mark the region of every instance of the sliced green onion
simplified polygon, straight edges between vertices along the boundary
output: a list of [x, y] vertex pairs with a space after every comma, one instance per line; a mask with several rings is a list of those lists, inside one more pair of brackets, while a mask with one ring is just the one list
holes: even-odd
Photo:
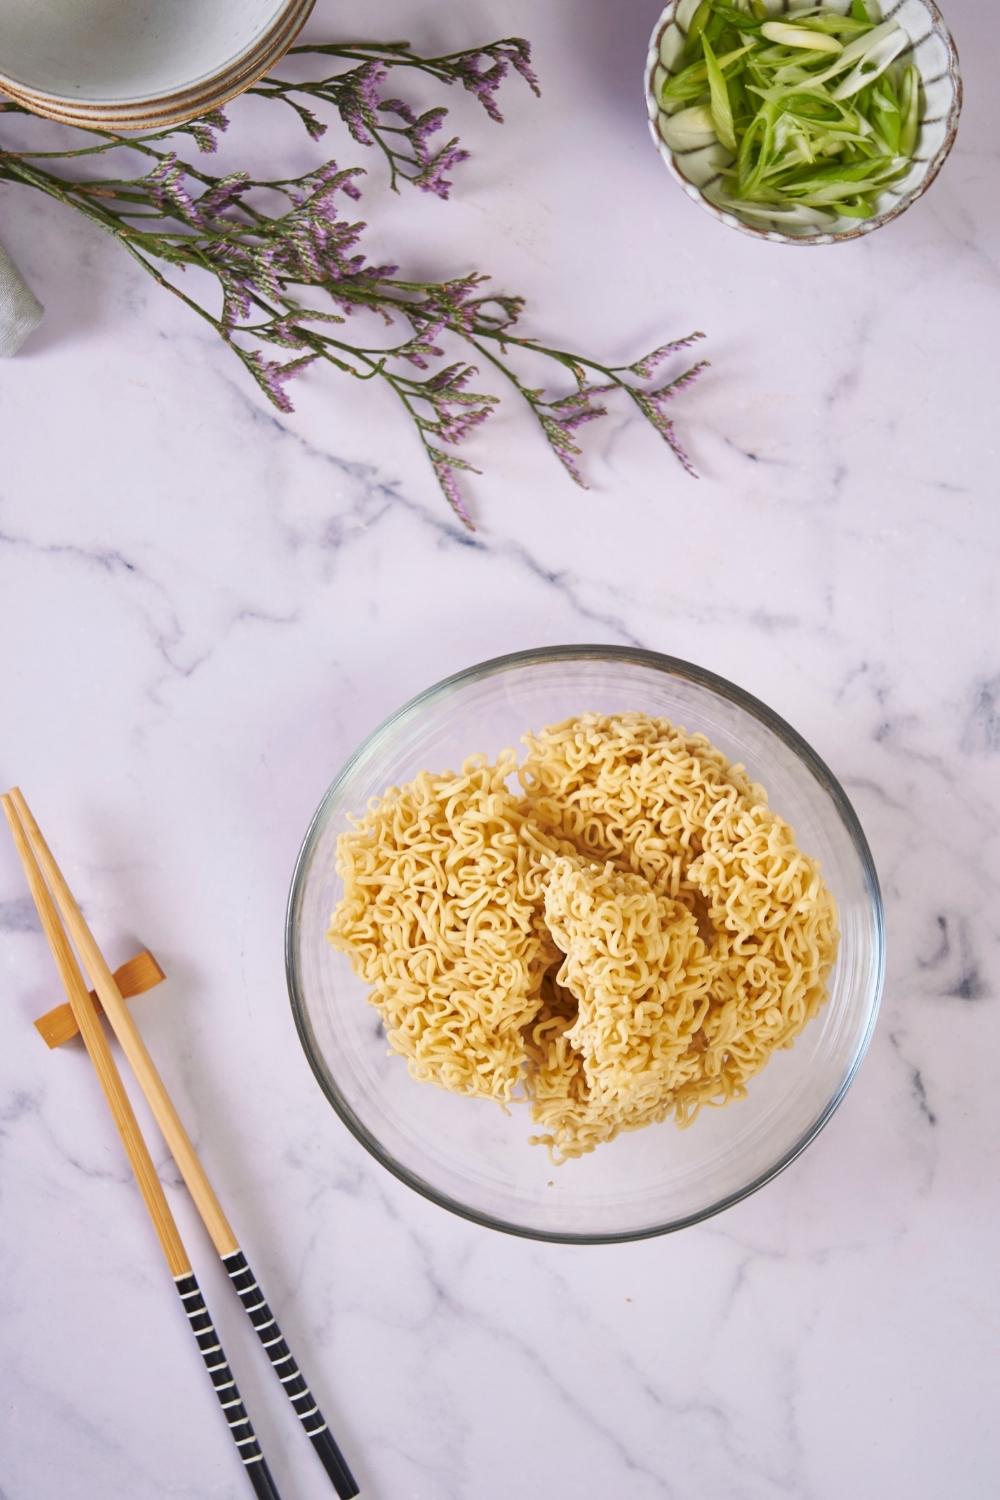
[[851, 9], [851, 17], [868, 25], [871, 21], [871, 17], [864, 0], [852, 0]]
[[727, 86], [734, 122], [734, 128], [745, 128], [754, 115], [756, 106], [751, 102], [743, 76], [738, 70], [731, 78], [727, 78]]
[[734, 154], [737, 150], [737, 144], [733, 116], [724, 74], [712, 50], [707, 35], [703, 35], [702, 40], [710, 94], [710, 107], [712, 116], [720, 142]]
[[919, 132], [920, 93], [921, 91], [919, 71], [911, 64], [906, 69], [903, 75], [900, 91], [900, 113], [901, 121], [898, 146], [899, 154], [908, 158], [913, 157]]
[[698, 54], [701, 35], [713, 11], [713, 0], [701, 0], [694, 13], [689, 24], [687, 34], [685, 46], [685, 56], [693, 56]]
[[737, 158], [737, 169], [738, 195], [750, 200], [760, 188], [769, 162], [773, 157], [774, 137], [774, 111], [772, 106], [765, 105], [755, 118], [740, 142]]
[[839, 13], [807, 14], [798, 14], [789, 12], [786, 19], [788, 23], [805, 29], [837, 36], [857, 37], [867, 29], [863, 24]]
[[873, 123], [881, 135], [891, 154], [898, 154], [900, 145], [902, 117], [900, 107], [891, 73], [886, 72], [876, 83], [872, 96], [872, 111]]
[[893, 20], [881, 24], [847, 44], [838, 58], [823, 72], [814, 76], [813, 83], [824, 83], [838, 76], [847, 69], [860, 62], [871, 52], [889, 38], [902, 38], [901, 47], [906, 45], [906, 36]]
[[749, 13], [740, 10], [722, 0], [717, 0], [716, 7], [716, 13], [724, 18], [731, 27], [738, 33], [754, 33], [760, 30], [760, 21]]
[[727, 33], [731, 38], [736, 34], [723, 14], [717, 13], [718, 7], [713, 3], [713, 13], [702, 34], [702, 41], [706, 38], [715, 50], [720, 53], [734, 44], [725, 40]]
[[837, 211], [840, 216], [864, 219], [872, 217], [875, 211], [875, 206], [871, 197], [860, 195], [854, 199], [842, 198], [837, 205]]
[[907, 35], [897, 28], [895, 32], [886, 36], [862, 56], [852, 70], [833, 90], [834, 99], [849, 98], [863, 87], [874, 82], [908, 45]]
[[780, 45], [820, 52], [839, 54], [844, 50], [843, 44], [834, 37], [808, 27], [789, 25], [784, 23], [770, 21], [760, 25], [761, 34], [771, 41]]
[[[707, 91], [707, 67], [704, 61], [692, 64], [666, 80], [661, 92], [661, 98], [665, 104], [684, 102], [695, 99]], [[749, 43], [716, 59], [723, 74], [734, 68], [738, 60], [751, 50], [753, 44]]]
[[828, 211], [815, 210], [801, 204], [785, 205], [774, 203], [755, 204], [732, 198], [720, 197], [719, 206], [745, 217], [761, 219], [766, 222], [784, 224], [790, 227], [804, 227], [825, 228], [835, 223], [835, 215]]
[[664, 137], [671, 150], [679, 153], [698, 149], [713, 144], [717, 139], [714, 120], [711, 110], [705, 105], [694, 105], [683, 109], [670, 116], [664, 130]]
[[[840, 201], [849, 201], [859, 194], [878, 189], [898, 171], [898, 159], [886, 157], [879, 161], [858, 163], [848, 168], [835, 167], [814, 169], [810, 174], [790, 172], [782, 183], [782, 191], [790, 198], [801, 198], [812, 206], [839, 205]], [[845, 194], [845, 186], [851, 190]]]

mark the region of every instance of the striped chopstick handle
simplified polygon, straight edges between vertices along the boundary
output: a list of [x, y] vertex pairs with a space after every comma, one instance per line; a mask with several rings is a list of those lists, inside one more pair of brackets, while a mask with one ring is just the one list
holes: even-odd
[[359, 1493], [359, 1488], [279, 1328], [276, 1320], [242, 1251], [238, 1250], [222, 1258], [225, 1268], [275, 1371], [306, 1433], [312, 1442], [341, 1500], [350, 1500]]
[[179, 1296], [235, 1444], [253, 1487], [260, 1500], [281, 1500], [259, 1444], [195, 1276], [190, 1272], [174, 1278]]

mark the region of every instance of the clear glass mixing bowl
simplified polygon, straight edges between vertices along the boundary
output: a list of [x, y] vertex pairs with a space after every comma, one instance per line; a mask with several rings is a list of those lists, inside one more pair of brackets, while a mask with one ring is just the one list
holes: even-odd
[[[811, 1142], [842, 1100], [865, 1052], [876, 1018], [884, 970], [883, 909], [872, 857], [854, 810], [831, 772], [788, 724], [740, 688], [696, 666], [653, 653], [609, 647], [568, 646], [520, 653], [477, 665], [428, 689], [376, 729], [332, 782], [308, 830], [294, 873], [285, 928], [287, 976], [296, 1025], [315, 1075], [340, 1118], [383, 1165], [424, 1196], [471, 1220], [516, 1234], [559, 1242], [598, 1243], [655, 1235], [702, 1220], [753, 1192], [782, 1170]], [[641, 711], [703, 734], [766, 787], [771, 804], [795, 829], [801, 848], [817, 858], [838, 905], [841, 940], [828, 1002], [789, 1050], [778, 1053], [750, 1084], [747, 1098], [720, 1109], [705, 1109], [686, 1131], [669, 1121], [623, 1135], [582, 1158], [554, 1167], [543, 1148], [527, 1142], [534, 1127], [523, 1103], [505, 1115], [495, 1102], [454, 1096], [411, 1078], [401, 1057], [390, 1055], [377, 1013], [366, 1002], [367, 987], [325, 939], [329, 917], [341, 894], [334, 849], [349, 814], [362, 812], [370, 798], [424, 770], [456, 768], [469, 754], [517, 746], [522, 734], [585, 711]]]

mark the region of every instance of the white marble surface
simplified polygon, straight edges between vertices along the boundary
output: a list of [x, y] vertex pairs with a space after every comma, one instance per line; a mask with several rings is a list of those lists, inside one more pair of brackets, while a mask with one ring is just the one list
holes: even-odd
[[[408, 238], [416, 267], [485, 268], [532, 297], [534, 329], [629, 358], [661, 335], [705, 327], [715, 368], [677, 412], [703, 478], [693, 485], [624, 413], [588, 437], [592, 492], [575, 493], [520, 415], [507, 414], [484, 441], [475, 544], [458, 533], [396, 412], [321, 375], [300, 388], [297, 414], [277, 421], [214, 339], [92, 230], [22, 189], [0, 191], [3, 236], [49, 309], [44, 329], [0, 374], [0, 781], [24, 785], [114, 959], [146, 941], [168, 969], [170, 984], [140, 1003], [144, 1033], [371, 1500], [608, 1500], [872, 1500], [887, 1493], [984, 1500], [998, 1490], [996, 1291], [1000, 658], [996, 436], [1000, 198], [993, 23], [976, 0], [949, 3], [969, 95], [960, 143], [931, 195], [897, 223], [858, 245], [801, 251], [760, 245], [722, 229], [684, 200], [647, 141], [639, 74], [655, 4], [516, 0], [500, 24], [535, 38], [544, 100], [510, 91], [506, 129], [460, 110], [474, 156], [450, 206], [408, 198], [375, 211]], [[748, 1203], [677, 1237], [611, 1249], [566, 1249], [518, 1242], [451, 1218], [387, 1176], [341, 1127], [314, 1086], [291, 1025], [282, 972], [282, 910], [296, 846], [328, 778], [362, 735], [406, 696], [475, 658], [564, 639], [637, 642], [698, 661], [742, 683], [794, 722], [847, 783], [872, 842], [887, 900], [890, 974], [870, 1057], [834, 1122], [791, 1170]], [[82, 1053], [47, 1054], [29, 1024], [56, 989], [11, 848], [0, 840], [0, 1492], [4, 1500], [243, 1499], [245, 1488]], [[286, 1500], [332, 1494], [228, 1300], [214, 1297], [223, 1332]], [[495, 7], [336, 6], [320, 0], [313, 35], [371, 31], [450, 47], [497, 32]], [[221, 1280], [170, 1165], [163, 1176], [211, 1292]], [[267, 154], [270, 116], [252, 108], [233, 130]]]

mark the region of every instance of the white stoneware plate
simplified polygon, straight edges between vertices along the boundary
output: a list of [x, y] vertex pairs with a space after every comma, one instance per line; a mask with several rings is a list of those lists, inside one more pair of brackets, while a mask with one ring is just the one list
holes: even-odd
[[120, 130], [142, 130], [180, 123], [218, 107], [250, 86], [273, 66], [294, 42], [312, 9], [315, 0], [291, 0], [283, 8], [277, 21], [254, 48], [221, 73], [193, 88], [143, 103], [103, 107], [85, 103], [68, 104], [8, 82], [3, 85], [9, 96], [33, 111], [62, 123], [86, 128], [102, 127]]
[[78, 106], [100, 110], [134, 106], [137, 114], [151, 103], [198, 91], [200, 86], [230, 74], [279, 27], [287, 12], [297, 10], [296, 0], [96, 0], [6, 0], [0, 8], [0, 88], [10, 84], [14, 95], [60, 105], [71, 111]]

